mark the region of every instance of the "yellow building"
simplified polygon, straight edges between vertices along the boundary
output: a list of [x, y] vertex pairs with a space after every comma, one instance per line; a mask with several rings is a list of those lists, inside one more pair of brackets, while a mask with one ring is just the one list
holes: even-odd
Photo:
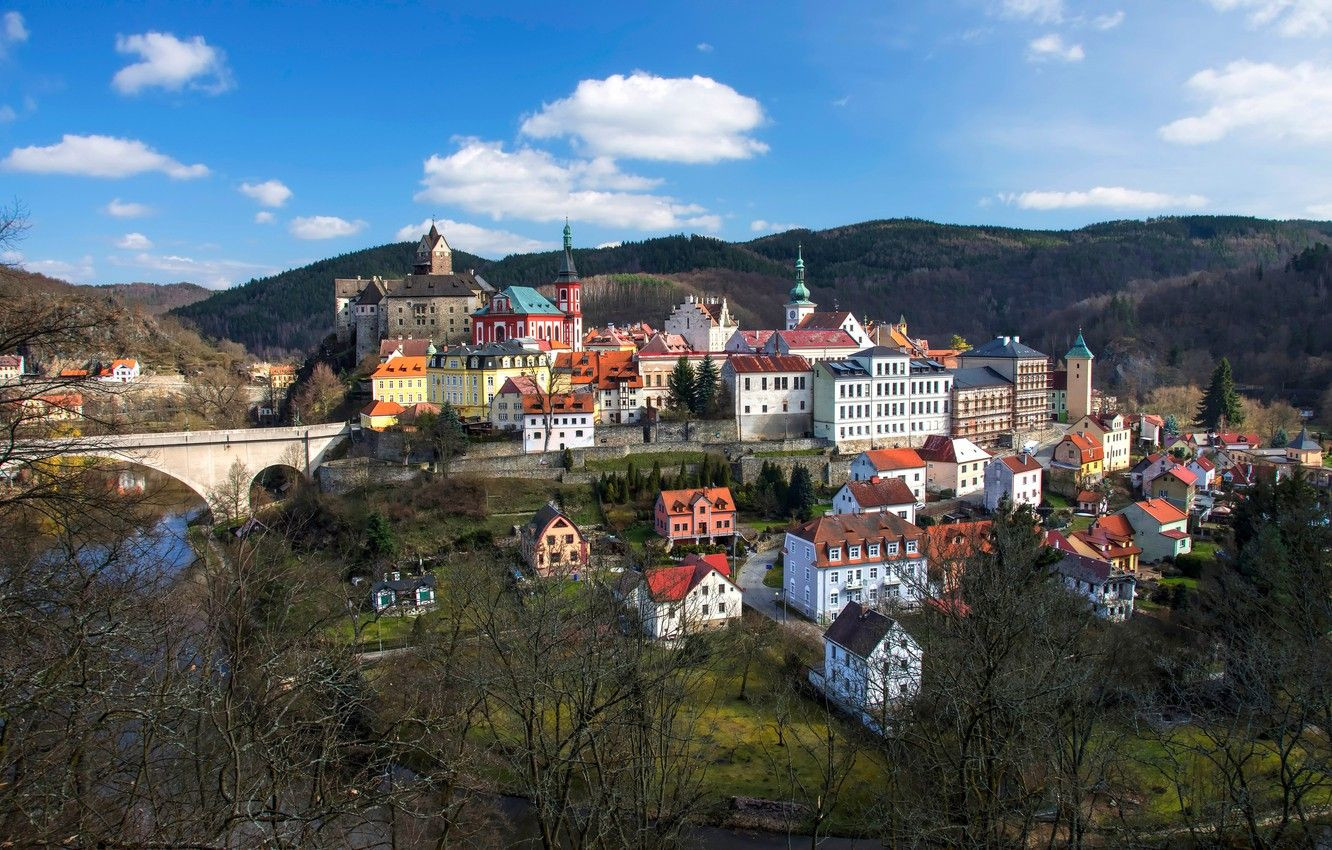
[[[1104, 472], [1109, 473], [1129, 468], [1132, 443], [1132, 433], [1128, 419], [1120, 414], [1086, 414], [1075, 420], [1072, 417], [1072, 403], [1070, 400], [1070, 432], [1095, 435], [1103, 447]], [[1072, 374], [1070, 370], [1070, 388], [1072, 385]]]
[[543, 351], [533, 340], [511, 339], [500, 342], [477, 345], [461, 345], [434, 352], [428, 356], [428, 401], [435, 404], [451, 404], [463, 420], [489, 420], [491, 401], [510, 377], [531, 376], [542, 391], [551, 391], [551, 352]]
[[360, 411], [360, 422], [363, 428], [379, 431], [398, 425], [398, 418], [404, 411], [403, 405], [390, 401], [373, 401]]
[[404, 406], [427, 401], [427, 356], [396, 356], [381, 364], [370, 377], [372, 385], [372, 398], [376, 401], [390, 401]]
[[[1094, 356], [1087, 346], [1080, 330], [1076, 340], [1065, 356], [1067, 367], [1066, 401], [1068, 420], [1074, 423], [1092, 413], [1092, 373]], [[1112, 469], [1117, 467], [1109, 466], [1109, 446], [1107, 446], [1107, 466]], [[1127, 468], [1127, 456], [1125, 456], [1123, 468]]]

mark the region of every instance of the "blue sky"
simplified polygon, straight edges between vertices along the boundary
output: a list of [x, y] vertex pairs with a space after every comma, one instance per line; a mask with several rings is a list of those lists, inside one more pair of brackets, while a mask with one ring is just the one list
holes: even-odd
[[28, 208], [30, 229], [3, 259], [76, 282], [193, 281], [215, 288], [413, 233], [437, 217], [454, 247], [491, 257], [554, 246], [566, 214], [581, 246], [693, 231], [740, 241], [795, 225], [817, 229], [886, 216], [1032, 227], [1073, 227], [1102, 220], [1198, 211], [1332, 219], [1332, 0], [1128, 0], [952, 0], [819, 3], [524, 3], [374, 4], [10, 3], [0, 0], [0, 197]]

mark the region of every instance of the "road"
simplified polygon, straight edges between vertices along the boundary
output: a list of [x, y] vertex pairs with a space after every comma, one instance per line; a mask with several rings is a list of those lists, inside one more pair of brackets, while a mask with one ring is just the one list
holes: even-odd
[[763, 615], [792, 629], [820, 639], [823, 631], [814, 624], [795, 615], [787, 615], [778, 603], [779, 591], [764, 585], [763, 580], [769, 568], [775, 561], [781, 550], [779, 544], [749, 556], [740, 568], [736, 582], [743, 591], [744, 604]]

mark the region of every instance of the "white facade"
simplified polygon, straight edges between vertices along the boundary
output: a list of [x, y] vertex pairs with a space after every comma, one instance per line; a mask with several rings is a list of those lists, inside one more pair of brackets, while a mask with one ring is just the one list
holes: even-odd
[[[627, 601], [637, 610], [644, 633], [656, 640], [671, 640], [690, 633], [720, 628], [740, 619], [742, 615], [742, 597], [740, 589], [718, 571], [714, 569], [707, 572], [680, 600], [654, 599], [648, 578], [644, 578]], [[684, 569], [679, 567], [666, 567], [666, 571]]]
[[857, 492], [859, 488], [852, 486], [862, 482], [848, 482], [839, 489], [832, 500], [832, 510], [834, 514], [856, 514], [890, 512], [914, 524], [916, 516], [916, 501], [914, 496], [908, 501], [897, 503], [879, 503], [872, 501], [868, 504], [862, 504]]
[[1015, 506], [1026, 505], [1034, 509], [1039, 506], [1042, 499], [1042, 482], [1043, 468], [1026, 454], [1013, 457], [995, 457], [985, 466], [984, 501], [985, 507], [991, 511], [997, 510], [1002, 500], [1006, 498]]
[[594, 412], [557, 412], [551, 414], [537, 413], [523, 413], [523, 438], [524, 452], [529, 454], [591, 447], [595, 445]]
[[[825, 635], [824, 641], [825, 653], [821, 681], [817, 677], [814, 682], [834, 701], [859, 714], [863, 722], [877, 728], [885, 726], [886, 712], [892, 705], [913, 698], [919, 691], [922, 678], [921, 652], [918, 643], [896, 622], [889, 620], [891, 624], [882, 638], [867, 652], [842, 645]], [[876, 612], [870, 612], [867, 617], [884, 617]]]
[[910, 488], [918, 504], [925, 504], [926, 466], [918, 457], [907, 463], [899, 463], [895, 455], [891, 460], [880, 460], [881, 456], [871, 451], [863, 451], [850, 464], [850, 477], [852, 481], [868, 481], [875, 477], [900, 479]]
[[1129, 468], [1132, 443], [1132, 434], [1128, 419], [1119, 413], [1102, 416], [1084, 416], [1069, 426], [1068, 433], [1079, 433], [1086, 432], [1096, 435], [1101, 442], [1104, 450], [1103, 471], [1108, 473]]
[[690, 295], [685, 303], [676, 306], [664, 325], [664, 331], [669, 334], [678, 334], [686, 340], [694, 352], [723, 352], [729, 339], [737, 329], [737, 324], [731, 316], [725, 299], [699, 299]]
[[739, 440], [779, 439], [803, 437], [810, 432], [812, 412], [812, 371], [802, 358], [792, 356], [734, 355], [722, 366], [721, 376], [732, 397]]
[[990, 458], [990, 453], [965, 438], [949, 438], [952, 445], [952, 460], [934, 459], [922, 452], [926, 462], [926, 476], [927, 488], [934, 491], [953, 490], [957, 497], [983, 492], [985, 484], [985, 468]]
[[821, 362], [814, 370], [813, 436], [835, 441], [840, 447], [859, 448], [898, 445], [919, 445], [927, 435], [949, 432], [952, 376], [947, 369], [930, 361], [913, 360], [901, 351], [880, 346], [864, 350], [844, 359]]
[[868, 606], [889, 605], [912, 607], [918, 604], [927, 586], [926, 560], [919, 539], [889, 541], [847, 541], [831, 547], [826, 561], [816, 554], [817, 543], [787, 531], [784, 550], [787, 603], [811, 619], [824, 624], [834, 618], [848, 602], [859, 602]]

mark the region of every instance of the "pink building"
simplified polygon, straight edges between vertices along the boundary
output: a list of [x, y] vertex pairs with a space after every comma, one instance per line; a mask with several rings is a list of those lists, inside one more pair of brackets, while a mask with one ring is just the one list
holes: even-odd
[[728, 487], [716, 487], [684, 490], [663, 490], [657, 499], [654, 512], [656, 533], [672, 542], [710, 542], [718, 538], [730, 537], [735, 534], [736, 524], [735, 504]]

